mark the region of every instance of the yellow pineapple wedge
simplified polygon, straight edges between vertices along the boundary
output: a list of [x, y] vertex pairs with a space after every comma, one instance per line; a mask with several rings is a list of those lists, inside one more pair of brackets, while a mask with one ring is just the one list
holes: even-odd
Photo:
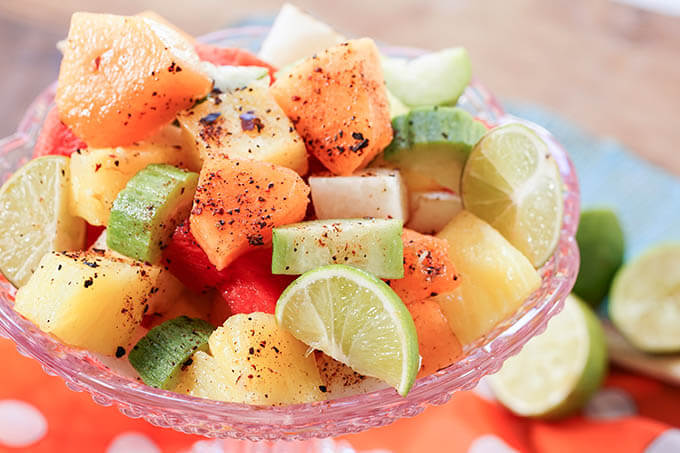
[[540, 276], [525, 256], [511, 245], [501, 234], [488, 224], [467, 211], [461, 211], [437, 236], [450, 242], [449, 255], [462, 281], [454, 292], [440, 295], [434, 298], [439, 304], [453, 331], [462, 344], [468, 344], [490, 331], [499, 322], [513, 313], [541, 283]]
[[307, 152], [303, 141], [296, 131], [292, 123], [274, 99], [267, 87], [254, 86], [239, 89], [211, 98], [196, 106], [179, 114], [178, 119], [188, 139], [194, 142], [203, 159], [211, 155], [215, 156], [226, 155], [235, 158], [261, 160], [292, 169], [302, 176], [308, 172]]
[[194, 171], [200, 171], [201, 161], [192, 141], [187, 142], [180, 128], [168, 124], [154, 136], [145, 141], [126, 146], [111, 148], [90, 148], [78, 151], [72, 155], [70, 163], [72, 196], [71, 201], [71, 210], [92, 225], [106, 225], [114, 201], [119, 193], [136, 173], [150, 164], [164, 163]]
[[108, 355], [120, 355], [120, 348], [128, 349], [145, 312], [155, 308], [150, 306], [150, 297], [158, 292], [156, 284], [159, 278], [159, 271], [153, 267], [142, 263], [118, 259], [98, 252], [52, 252], [45, 255], [27, 284], [18, 290], [15, 300], [15, 310], [38, 326], [43, 331], [54, 335], [67, 344], [84, 348], [97, 353]]
[[264, 313], [233, 315], [209, 337], [210, 355], [199, 351], [192, 356], [193, 362], [180, 373], [174, 391], [210, 399], [261, 405], [279, 405], [311, 402], [325, 399], [322, 390], [323, 386], [313, 355], [306, 354], [308, 347], [285, 330], [278, 326], [273, 315]]

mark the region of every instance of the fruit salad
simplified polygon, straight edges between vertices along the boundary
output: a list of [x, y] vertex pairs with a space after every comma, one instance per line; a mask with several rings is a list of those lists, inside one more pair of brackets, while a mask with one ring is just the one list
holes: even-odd
[[464, 358], [466, 348], [514, 313], [542, 282], [538, 271], [556, 248], [562, 223], [563, 189], [559, 170], [545, 142], [529, 127], [516, 123], [491, 128], [457, 104], [472, 76], [465, 48], [450, 48], [408, 60], [385, 56], [371, 38], [349, 39], [291, 5], [284, 5], [257, 55], [248, 50], [203, 44], [153, 13], [128, 16], [74, 13], [63, 51], [54, 106], [47, 116], [31, 159], [0, 188], [0, 272], [17, 288], [14, 310], [65, 344], [132, 364], [138, 378], [149, 386], [210, 399], [261, 405], [284, 405], [336, 398], [390, 386], [405, 397], [417, 378], [432, 374]]

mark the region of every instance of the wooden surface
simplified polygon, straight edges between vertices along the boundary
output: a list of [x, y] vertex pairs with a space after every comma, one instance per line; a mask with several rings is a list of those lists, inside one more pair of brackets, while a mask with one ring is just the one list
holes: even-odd
[[[607, 0], [393, 0], [377, 1], [355, 0], [297, 0], [296, 4], [308, 10], [350, 36], [368, 35], [383, 42], [432, 48], [464, 44], [472, 55], [474, 74], [501, 98], [534, 102], [559, 113], [595, 133], [615, 138], [651, 160], [680, 175], [680, 87], [680, 19], [642, 11]], [[0, 86], [0, 137], [12, 132], [32, 98], [57, 75], [59, 56], [53, 44], [66, 34], [71, 12], [79, 10], [122, 13], [132, 13], [152, 8], [192, 34], [205, 33], [254, 15], [273, 14], [281, 3], [269, 0], [228, 1], [206, 0], [191, 2], [164, 0], [122, 0], [114, 2], [99, 0], [1, 0], [0, 5], [0, 66], [3, 70], [3, 80]]]

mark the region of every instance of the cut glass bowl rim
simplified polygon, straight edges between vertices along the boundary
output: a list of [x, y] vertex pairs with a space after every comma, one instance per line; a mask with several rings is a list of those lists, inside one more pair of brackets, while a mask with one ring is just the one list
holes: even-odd
[[[112, 373], [102, 363], [85, 351], [64, 345], [17, 314], [12, 307], [13, 286], [0, 279], [0, 334], [12, 340], [20, 353], [38, 360], [48, 374], [61, 376], [71, 390], [89, 392], [97, 404], [117, 406], [124, 415], [136, 418], [142, 417], [155, 425], [172, 428], [183, 432], [219, 438], [229, 437], [252, 440], [296, 440], [334, 436], [388, 424], [399, 418], [416, 415], [432, 404], [444, 404], [454, 392], [473, 388], [483, 376], [497, 371], [505, 359], [517, 353], [531, 337], [543, 331], [549, 319], [561, 310], [564, 300], [573, 286], [579, 263], [578, 251], [574, 237], [579, 217], [579, 189], [574, 167], [565, 151], [548, 131], [536, 125], [505, 114], [493, 96], [478, 82], [473, 80], [461, 100], [461, 105], [492, 125], [521, 121], [531, 127], [546, 140], [559, 166], [565, 188], [563, 225], [556, 251], [541, 269], [542, 285], [511, 318], [500, 323], [494, 330], [465, 349], [465, 357], [448, 368], [418, 380], [406, 399], [400, 396], [391, 388], [327, 401], [277, 407], [268, 407], [206, 400], [149, 387], [135, 380]], [[14, 170], [28, 159], [42, 122], [54, 98], [55, 84], [51, 84], [30, 106], [15, 134], [0, 140], [0, 180], [4, 180]], [[200, 41], [236, 45], [251, 45], [260, 42], [269, 27], [248, 26], [225, 29], [205, 36]], [[395, 56], [412, 57], [421, 54], [421, 49], [382, 46], [384, 53]]]

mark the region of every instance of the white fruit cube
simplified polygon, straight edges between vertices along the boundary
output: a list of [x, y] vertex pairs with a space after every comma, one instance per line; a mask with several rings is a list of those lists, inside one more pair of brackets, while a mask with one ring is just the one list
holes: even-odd
[[432, 192], [410, 192], [409, 199], [410, 217], [406, 227], [425, 234], [434, 234], [442, 230], [463, 208], [461, 198], [457, 194], [446, 191], [436, 191]]
[[373, 168], [360, 171], [350, 176], [311, 176], [309, 180], [312, 202], [318, 219], [324, 219], [361, 218], [366, 217], [402, 220], [404, 223], [408, 218], [408, 203], [406, 187], [398, 170], [377, 168]]

